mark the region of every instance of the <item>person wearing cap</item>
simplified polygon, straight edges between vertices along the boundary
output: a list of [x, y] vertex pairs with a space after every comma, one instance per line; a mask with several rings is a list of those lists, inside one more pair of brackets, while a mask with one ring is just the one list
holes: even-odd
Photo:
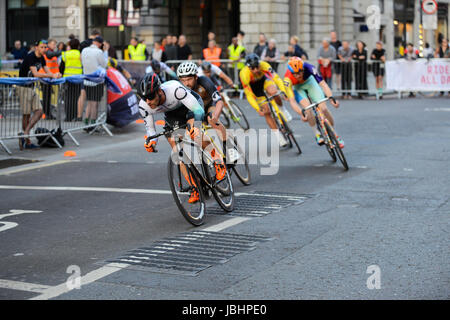
[[[103, 52], [100, 48], [102, 47], [104, 41], [102, 37], [98, 35], [93, 41], [91, 46], [82, 51], [81, 59], [83, 67], [83, 74], [88, 75], [93, 73], [100, 69], [107, 69], [107, 60]], [[87, 125], [96, 123], [98, 110], [98, 104], [101, 100], [103, 96], [103, 84], [99, 84], [86, 80], [84, 82], [84, 88], [87, 98], [87, 107], [85, 117], [85, 124]]]

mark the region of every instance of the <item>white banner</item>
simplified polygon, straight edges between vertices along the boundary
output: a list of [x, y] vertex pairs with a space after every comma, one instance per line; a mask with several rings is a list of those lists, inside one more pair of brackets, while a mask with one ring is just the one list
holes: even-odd
[[387, 90], [403, 91], [450, 91], [450, 59], [433, 59], [429, 60], [425, 59], [420, 59], [413, 61], [408, 61], [404, 59], [398, 59], [400, 60], [388, 61], [386, 63], [386, 70]]

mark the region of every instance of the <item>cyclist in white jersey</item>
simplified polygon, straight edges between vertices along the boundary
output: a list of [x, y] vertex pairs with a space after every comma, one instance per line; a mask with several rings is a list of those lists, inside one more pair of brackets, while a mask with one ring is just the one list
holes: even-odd
[[[171, 69], [168, 65], [163, 62], [159, 62], [158, 60], [153, 59], [150, 64], [151, 65], [146, 68], [146, 74], [153, 73], [151, 72], [156, 73], [163, 83], [169, 80], [178, 80], [176, 72]], [[166, 73], [169, 77], [169, 79], [166, 79]]]

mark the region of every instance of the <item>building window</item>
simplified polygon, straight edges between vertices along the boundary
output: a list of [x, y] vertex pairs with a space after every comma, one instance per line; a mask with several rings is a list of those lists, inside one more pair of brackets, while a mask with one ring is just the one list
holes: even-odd
[[49, 0], [8, 0], [6, 4], [7, 6], [7, 47], [12, 48], [16, 40], [20, 40], [27, 46], [41, 39], [47, 39], [49, 36]]

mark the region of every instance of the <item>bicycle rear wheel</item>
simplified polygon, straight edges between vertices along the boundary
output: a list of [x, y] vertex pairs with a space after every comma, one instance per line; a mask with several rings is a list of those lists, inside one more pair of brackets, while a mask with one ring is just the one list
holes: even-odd
[[240, 108], [235, 102], [231, 101], [228, 103], [230, 104], [230, 108], [233, 108], [233, 110], [236, 115], [237, 119], [234, 119], [234, 117], [232, 113], [230, 113], [230, 116], [232, 120], [236, 123], [245, 131], [249, 130], [250, 128], [249, 122], [241, 108]]
[[[200, 181], [195, 173], [185, 164], [183, 164], [186, 169], [186, 178], [183, 174], [181, 168], [181, 162], [176, 165], [170, 156], [168, 164], [168, 172], [170, 188], [176, 204], [183, 216], [188, 222], [195, 226], [201, 226], [204, 222], [206, 210], [205, 198], [200, 183]], [[190, 204], [189, 199], [192, 191], [197, 191], [199, 195], [199, 199], [196, 203]]]
[[285, 135], [288, 137], [290, 144], [290, 148], [292, 148], [294, 144], [298, 150], [299, 155], [303, 154], [302, 153], [302, 151], [295, 137], [293, 132], [289, 126], [288, 123], [284, 117], [284, 115], [282, 114], [280, 114], [282, 122], [282, 126], [283, 126], [286, 133]]
[[[239, 158], [233, 162], [230, 162], [234, 159], [227, 159], [227, 165], [232, 168], [233, 172], [235, 173], [237, 177], [243, 185], [247, 186], [251, 185], [251, 175], [249, 166], [248, 157], [242, 149], [238, 144], [236, 138], [228, 141], [232, 142], [233, 148], [237, 154]], [[229, 156], [227, 153], [227, 157]]]
[[335, 135], [334, 131], [327, 121], [326, 120], [325, 125], [326, 129], [332, 142], [334, 146], [334, 151], [338, 157], [340, 161], [344, 167], [347, 172], [349, 169], [349, 167], [346, 159], [342, 149], [340, 148], [339, 143]]

